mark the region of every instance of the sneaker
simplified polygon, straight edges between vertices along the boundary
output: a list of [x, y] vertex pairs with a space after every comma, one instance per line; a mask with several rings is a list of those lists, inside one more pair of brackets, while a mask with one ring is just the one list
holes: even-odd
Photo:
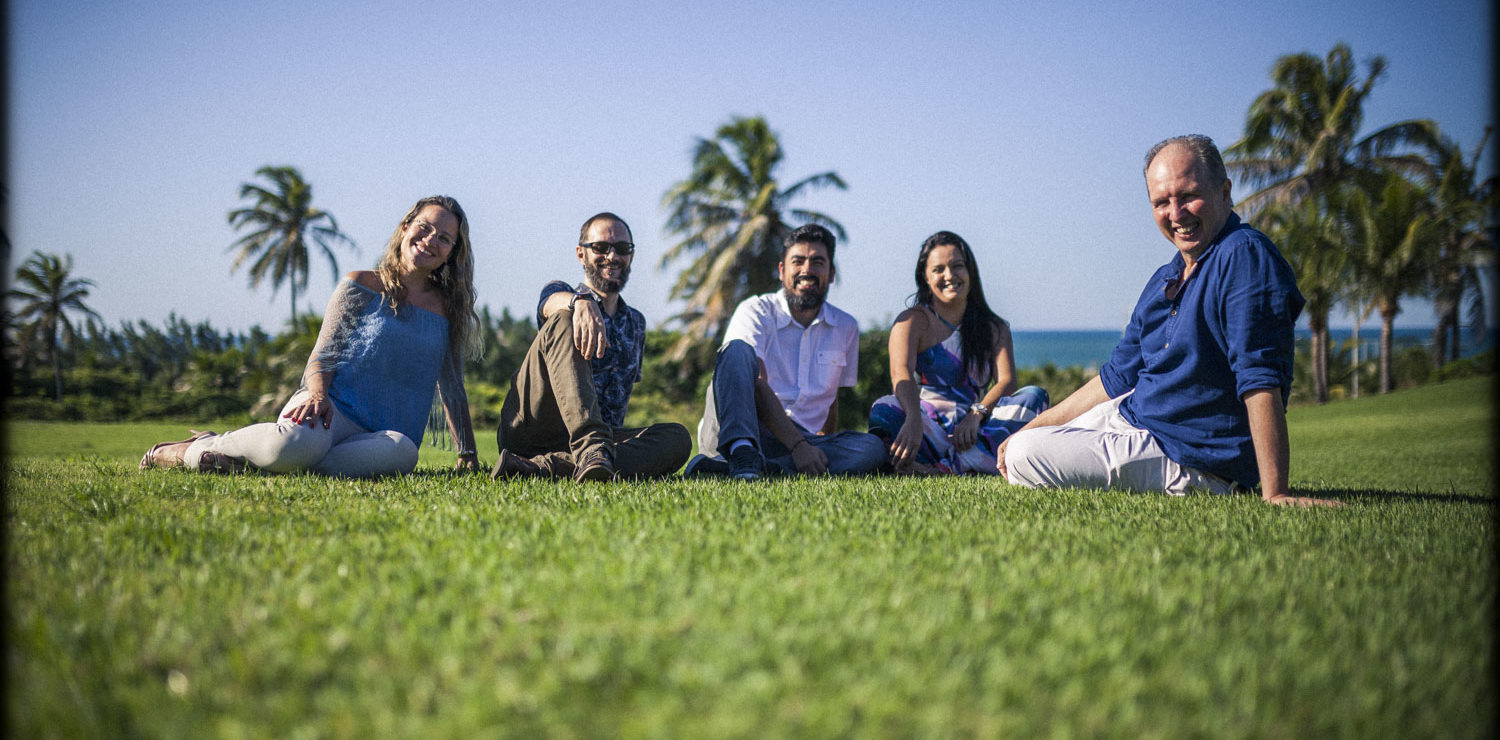
[[491, 478], [496, 480], [536, 476], [541, 474], [541, 467], [531, 460], [506, 450], [501, 450], [497, 461], [491, 473]]
[[759, 451], [751, 445], [745, 445], [731, 451], [729, 458], [729, 474], [732, 479], [748, 481], [758, 480], [763, 474], [763, 459]]
[[586, 454], [581, 464], [576, 467], [574, 480], [579, 482], [590, 481], [605, 481], [613, 479], [616, 473], [609, 455], [600, 449]]
[[718, 457], [710, 457], [699, 453], [688, 462], [682, 473], [683, 478], [702, 477], [726, 477], [730, 475], [731, 469], [730, 463]]

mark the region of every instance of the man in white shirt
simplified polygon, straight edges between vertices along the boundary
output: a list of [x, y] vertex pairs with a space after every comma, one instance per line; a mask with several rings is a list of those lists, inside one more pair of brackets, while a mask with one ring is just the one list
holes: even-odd
[[786, 238], [778, 271], [783, 290], [746, 299], [735, 310], [718, 356], [704, 416], [699, 426], [700, 454], [690, 461], [683, 475], [724, 475], [743, 480], [755, 480], [765, 473], [856, 474], [876, 471], [886, 460], [886, 448], [875, 435], [854, 431], [837, 432], [837, 388], [856, 384], [859, 329], [852, 316], [825, 302], [828, 287], [834, 276], [835, 236], [822, 226], [806, 224]]

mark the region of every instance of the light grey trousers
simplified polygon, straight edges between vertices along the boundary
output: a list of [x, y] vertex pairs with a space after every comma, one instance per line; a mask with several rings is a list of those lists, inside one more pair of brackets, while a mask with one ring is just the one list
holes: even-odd
[[306, 390], [299, 390], [283, 407], [276, 422], [261, 423], [195, 441], [184, 454], [184, 466], [196, 471], [204, 451], [213, 451], [244, 461], [267, 472], [279, 473], [309, 471], [332, 476], [363, 477], [409, 473], [415, 468], [418, 458], [418, 449], [415, 442], [402, 433], [388, 430], [371, 432], [351, 421], [334, 406], [329, 427], [324, 429], [319, 419], [297, 425], [283, 415], [309, 398]]
[[1033, 428], [1012, 434], [1006, 446], [1006, 464], [1009, 483], [1030, 488], [1093, 488], [1165, 493], [1179, 496], [1194, 491], [1222, 494], [1234, 493], [1236, 484], [1204, 471], [1179, 464], [1171, 459], [1146, 430], [1133, 427], [1118, 410], [1128, 393], [1099, 404], [1070, 422], [1059, 426]]

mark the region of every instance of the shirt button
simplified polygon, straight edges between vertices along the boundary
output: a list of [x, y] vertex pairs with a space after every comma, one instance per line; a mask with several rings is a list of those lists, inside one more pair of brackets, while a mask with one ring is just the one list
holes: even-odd
[[1170, 347], [1170, 343], [1166, 343], [1163, 348], [1165, 349]]
[[1170, 312], [1171, 317], [1177, 315], [1177, 311], [1175, 309]]

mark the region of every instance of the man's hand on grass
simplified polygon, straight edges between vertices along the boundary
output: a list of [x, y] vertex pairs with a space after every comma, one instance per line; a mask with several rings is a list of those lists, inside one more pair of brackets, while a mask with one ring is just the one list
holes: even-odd
[[1333, 500], [1308, 497], [1300, 497], [1283, 494], [1263, 495], [1263, 500], [1267, 503], [1280, 506], [1325, 507], [1343, 507], [1347, 505], [1342, 502]]

